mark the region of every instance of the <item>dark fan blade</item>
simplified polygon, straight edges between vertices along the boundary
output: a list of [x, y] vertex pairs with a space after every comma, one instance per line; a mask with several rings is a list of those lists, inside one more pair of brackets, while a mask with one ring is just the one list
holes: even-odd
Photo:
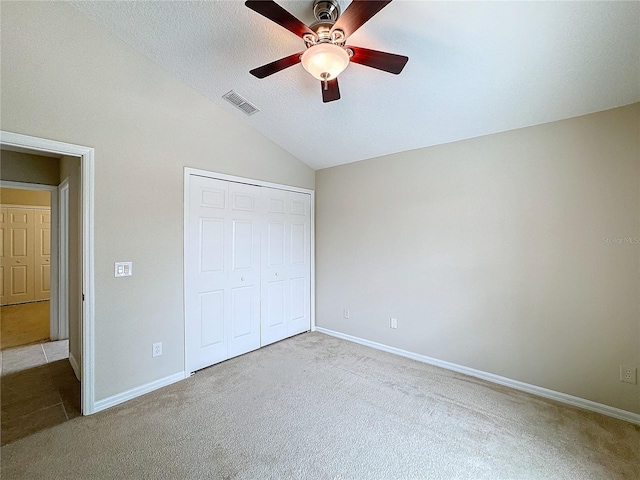
[[325, 103], [341, 99], [340, 98], [340, 95], [337, 78], [325, 82], [321, 82], [322, 89], [323, 101]]
[[333, 26], [332, 31], [338, 29], [342, 30], [345, 34], [345, 38], [347, 38], [389, 3], [392, 0], [384, 0], [380, 1], [374, 0], [353, 0]]
[[344, 48], [353, 50], [353, 55], [350, 60], [352, 62], [357, 63], [391, 73], [395, 74], [399, 74], [403, 69], [408, 60], [408, 57], [359, 47], [348, 46]]
[[315, 37], [315, 33], [303, 23], [287, 11], [272, 0], [248, 0], [244, 3], [247, 7], [262, 15], [285, 28], [298, 36], [302, 38], [304, 34], [309, 34]]
[[256, 77], [261, 79], [294, 65], [300, 62], [300, 57], [303, 52], [297, 53], [262, 66], [254, 69], [249, 72]]

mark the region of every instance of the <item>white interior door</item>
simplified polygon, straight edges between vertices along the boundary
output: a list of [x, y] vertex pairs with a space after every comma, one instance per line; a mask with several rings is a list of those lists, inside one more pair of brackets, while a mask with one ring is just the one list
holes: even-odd
[[186, 302], [187, 368], [191, 372], [254, 349], [260, 347], [259, 308], [260, 269], [259, 256], [259, 187], [238, 184], [192, 175], [189, 179], [189, 197], [185, 260], [186, 264], [185, 288]]
[[310, 329], [310, 195], [263, 187], [263, 202], [265, 210], [263, 227], [261, 291], [262, 295], [261, 310], [261, 344], [266, 345]]
[[35, 287], [34, 296], [35, 300], [49, 300], [51, 295], [50, 278], [51, 235], [51, 213], [50, 209], [34, 210], [35, 220], [35, 238], [34, 277]]
[[3, 289], [2, 304], [13, 304], [33, 301], [35, 297], [34, 274], [34, 222], [35, 216], [33, 210], [29, 209], [9, 207], [1, 210], [5, 211], [3, 226], [3, 254], [1, 258], [3, 274]]
[[5, 294], [6, 296], [5, 287], [6, 282], [5, 276], [6, 270], [5, 265], [7, 262], [8, 251], [4, 251], [8, 245], [5, 237], [5, 233], [7, 229], [8, 210], [3, 207], [0, 210], [0, 305], [5, 304]]

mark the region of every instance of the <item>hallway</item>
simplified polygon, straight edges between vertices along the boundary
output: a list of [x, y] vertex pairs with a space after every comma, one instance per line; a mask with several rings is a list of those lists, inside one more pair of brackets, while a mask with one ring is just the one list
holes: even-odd
[[0, 353], [1, 375], [1, 445], [5, 445], [24, 437], [67, 421], [81, 415], [80, 408], [80, 383], [76, 378], [68, 359], [68, 340], [49, 342], [7, 349]]

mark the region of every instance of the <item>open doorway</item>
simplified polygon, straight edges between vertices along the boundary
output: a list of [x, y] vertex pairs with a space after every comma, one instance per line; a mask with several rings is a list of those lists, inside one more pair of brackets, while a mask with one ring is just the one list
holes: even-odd
[[35, 426], [39, 429], [50, 427], [81, 414], [93, 414], [93, 275], [92, 234], [93, 149], [0, 131], [2, 162], [0, 177], [0, 203], [6, 203], [2, 207], [2, 270], [0, 330], [6, 335], [0, 335], [0, 360], [2, 380], [2, 445], [30, 434]]
[[[80, 159], [55, 155], [40, 155], [36, 152], [8, 150], [3, 147], [0, 151], [2, 163], [0, 175], [0, 223], [2, 234], [0, 245], [0, 319], [2, 422], [2, 445], [81, 415], [80, 374], [72, 350], [80, 344], [78, 309], [67, 308], [82, 295], [79, 291], [69, 291], [70, 276], [79, 276], [78, 230], [79, 214], [77, 201], [70, 209], [69, 192], [74, 185], [73, 196], [78, 197]], [[59, 190], [63, 190], [64, 205], [60, 203]], [[76, 225], [76, 232], [69, 232], [69, 225]]]

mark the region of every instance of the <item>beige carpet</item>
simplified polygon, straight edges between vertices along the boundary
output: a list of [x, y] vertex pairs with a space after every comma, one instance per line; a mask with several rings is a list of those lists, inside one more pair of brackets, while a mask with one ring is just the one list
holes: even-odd
[[194, 479], [205, 478], [228, 479], [560, 479], [640, 479], [640, 426], [566, 406], [317, 333], [301, 335], [199, 372], [189, 379], [96, 415], [76, 419], [2, 447], [2, 479], [55, 479]]

